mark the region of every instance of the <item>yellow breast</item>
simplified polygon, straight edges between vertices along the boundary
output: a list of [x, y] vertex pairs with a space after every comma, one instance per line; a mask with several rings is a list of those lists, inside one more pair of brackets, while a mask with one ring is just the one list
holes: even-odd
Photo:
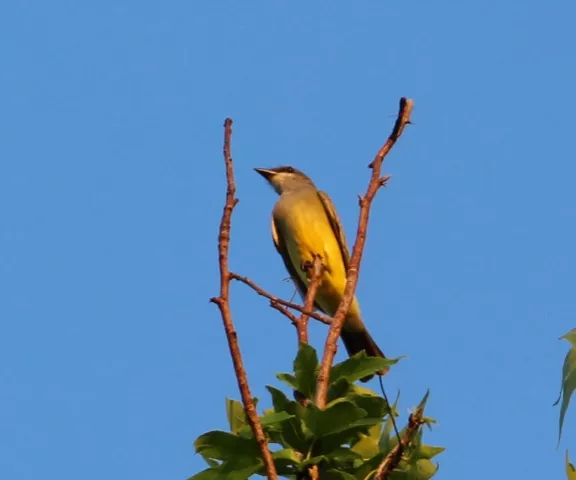
[[282, 236], [292, 264], [304, 283], [308, 286], [308, 280], [301, 266], [307, 262], [312, 262], [315, 254], [320, 255], [325, 269], [317, 299], [327, 313], [332, 314], [337, 307], [346, 282], [346, 272], [339, 243], [330, 223], [324, 208], [314, 190], [310, 194], [302, 193], [287, 196], [283, 195], [276, 205], [273, 215], [278, 230], [277, 234]]

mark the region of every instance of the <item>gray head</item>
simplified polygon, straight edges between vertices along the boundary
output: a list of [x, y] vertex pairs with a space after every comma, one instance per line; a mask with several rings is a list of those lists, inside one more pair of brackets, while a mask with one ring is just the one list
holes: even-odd
[[314, 187], [312, 180], [302, 172], [290, 166], [279, 166], [281, 167], [269, 168], [255, 168], [255, 170], [263, 176], [267, 180], [277, 193], [281, 194], [284, 192], [297, 190], [304, 187]]

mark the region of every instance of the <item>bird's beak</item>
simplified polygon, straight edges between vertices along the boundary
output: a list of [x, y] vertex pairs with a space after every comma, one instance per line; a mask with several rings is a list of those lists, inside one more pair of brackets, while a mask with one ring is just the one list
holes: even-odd
[[254, 170], [263, 176], [266, 180], [270, 180], [275, 174], [276, 172], [272, 170], [263, 168], [254, 168]]

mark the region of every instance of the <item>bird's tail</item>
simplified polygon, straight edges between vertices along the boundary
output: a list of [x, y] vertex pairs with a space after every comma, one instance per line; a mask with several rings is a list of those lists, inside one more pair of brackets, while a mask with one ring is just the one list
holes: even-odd
[[[352, 331], [342, 329], [341, 336], [349, 357], [363, 350], [366, 352], [367, 356], [385, 358], [385, 356], [366, 329], [358, 331]], [[388, 373], [389, 369], [385, 368], [377, 372], [378, 375], [382, 376]], [[374, 376], [372, 375], [361, 378], [361, 382], [366, 382]]]

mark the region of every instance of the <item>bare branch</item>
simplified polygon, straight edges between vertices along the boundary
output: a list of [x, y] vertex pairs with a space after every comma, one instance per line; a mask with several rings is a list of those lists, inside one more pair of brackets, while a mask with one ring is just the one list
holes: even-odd
[[312, 265], [309, 270], [310, 281], [308, 286], [304, 304], [304, 311], [296, 323], [296, 327], [297, 329], [299, 342], [308, 343], [308, 323], [310, 315], [308, 312], [312, 311], [314, 307], [314, 302], [324, 268], [321, 262], [321, 258], [319, 256], [315, 256]]
[[281, 305], [274, 301], [270, 301], [270, 307], [278, 311], [290, 319], [291, 322], [296, 326], [299, 320], [297, 316], [291, 312], [288, 308]]
[[403, 437], [399, 442], [388, 454], [384, 459], [378, 468], [374, 477], [374, 480], [386, 480], [400, 462], [404, 451], [413, 439], [421, 425], [425, 423], [423, 419], [423, 412], [421, 409], [417, 409], [417, 411], [410, 415], [407, 427]]
[[220, 280], [220, 295], [211, 299], [213, 303], [217, 304], [220, 310], [229, 347], [245, 411], [251, 428], [259, 446], [265, 466], [266, 473], [269, 480], [274, 480], [278, 478], [272, 456], [267, 443], [265, 435], [256, 410], [251, 392], [248, 384], [247, 375], [243, 364], [236, 332], [234, 327], [230, 308], [229, 287], [231, 276], [228, 265], [228, 256], [230, 240], [231, 218], [233, 210], [238, 201], [235, 197], [235, 185], [232, 160], [230, 150], [230, 142], [232, 131], [232, 120], [227, 118], [224, 125], [225, 130], [224, 139], [224, 155], [226, 170], [227, 187], [225, 204], [219, 230], [218, 248], [219, 254]]
[[410, 116], [413, 106], [413, 100], [401, 97], [398, 116], [393, 129], [387, 140], [378, 152], [369, 166], [372, 170], [371, 178], [365, 195], [360, 198], [360, 212], [356, 238], [350, 259], [347, 274], [347, 280], [342, 299], [333, 319], [327, 338], [319, 374], [316, 398], [316, 404], [321, 410], [325, 408], [329, 379], [329, 374], [337, 348], [337, 343], [347, 313], [353, 300], [358, 278], [359, 270], [365, 243], [371, 204], [378, 190], [383, 184], [380, 178], [381, 169], [385, 157], [394, 145], [402, 133], [405, 127], [410, 121]]
[[264, 290], [254, 282], [248, 278], [232, 272], [230, 274], [230, 278], [241, 282], [253, 289], [258, 294], [270, 300], [270, 305], [283, 313], [293, 322], [295, 317], [286, 314], [275, 306], [276, 305], [284, 306], [305, 314], [314, 319], [322, 323], [329, 325], [332, 323], [332, 319], [325, 315], [320, 314], [311, 310], [307, 310], [304, 306], [291, 302], [286, 301]]

